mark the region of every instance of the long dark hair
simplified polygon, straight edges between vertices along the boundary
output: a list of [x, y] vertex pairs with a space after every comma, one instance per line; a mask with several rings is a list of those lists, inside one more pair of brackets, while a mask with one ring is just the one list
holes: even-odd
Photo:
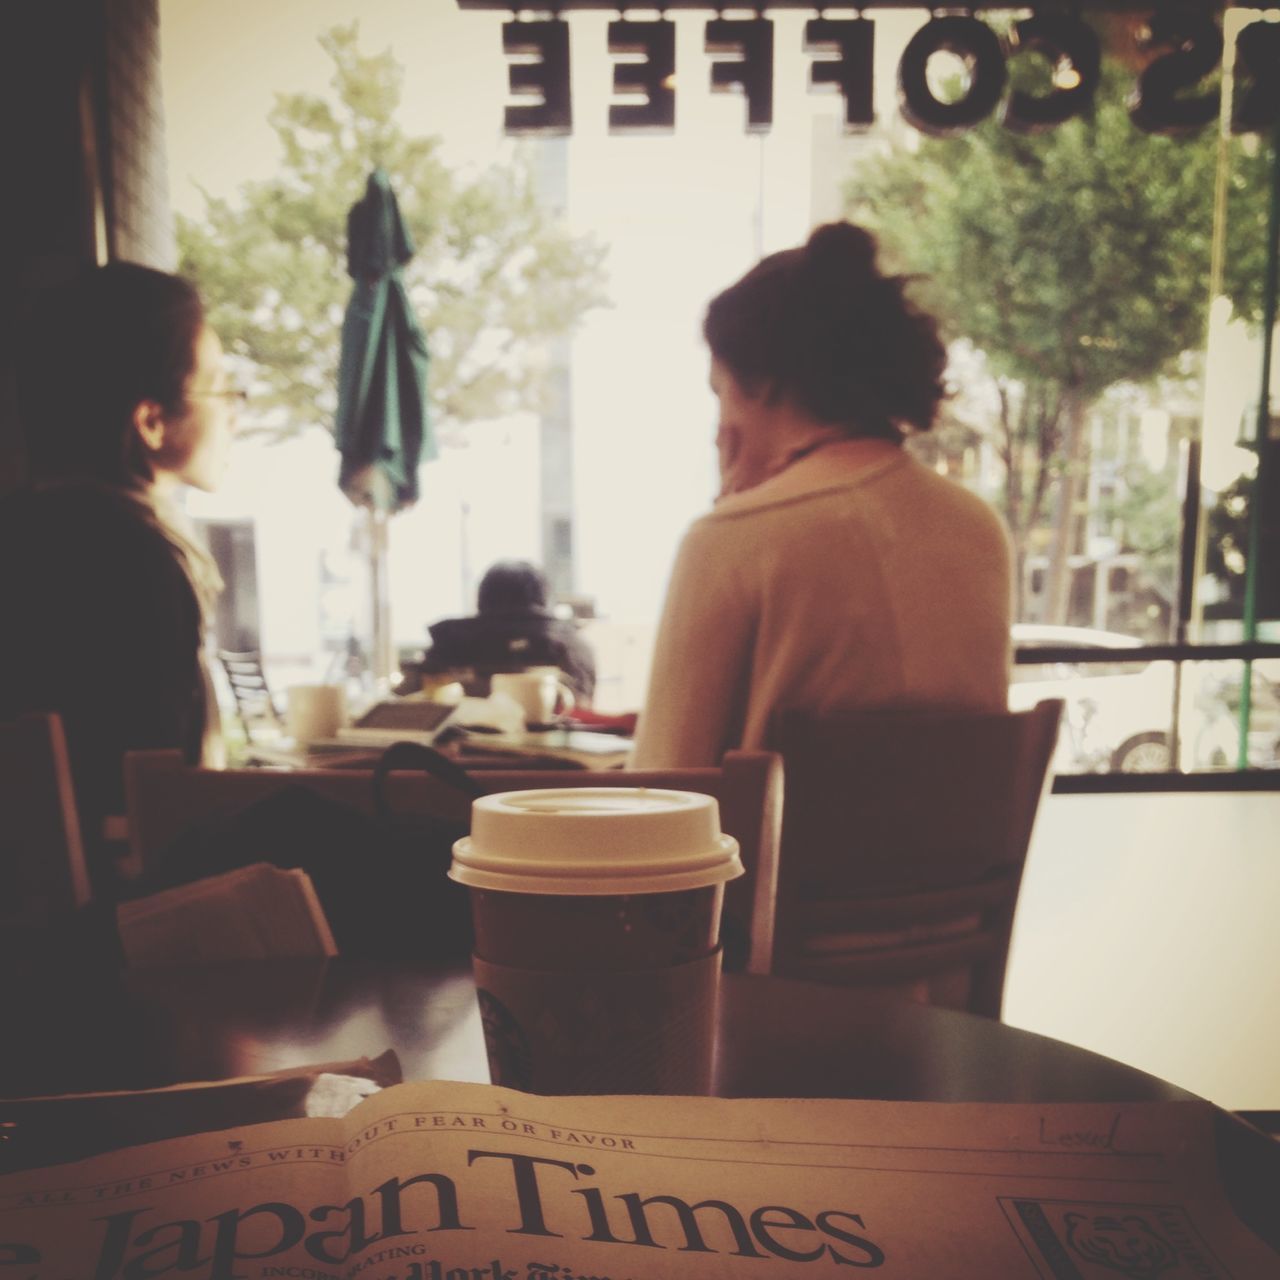
[[818, 226], [804, 246], [770, 255], [710, 302], [702, 328], [710, 350], [750, 394], [765, 386], [791, 399], [818, 422], [839, 426], [851, 436], [875, 436], [899, 441], [906, 430], [928, 431], [946, 391], [942, 380], [947, 357], [933, 318], [915, 308], [905, 296], [906, 278], [881, 274], [876, 265], [876, 242], [869, 232], [846, 221]]
[[139, 402], [156, 401], [166, 418], [179, 419], [187, 410], [184, 389], [194, 367], [196, 342], [205, 318], [202, 303], [196, 289], [180, 277], [132, 263], [116, 262], [86, 269], [68, 284], [47, 292], [34, 308], [19, 376], [20, 403], [27, 436], [27, 462], [33, 479], [84, 477], [127, 486], [153, 479], [152, 467], [132, 421]]

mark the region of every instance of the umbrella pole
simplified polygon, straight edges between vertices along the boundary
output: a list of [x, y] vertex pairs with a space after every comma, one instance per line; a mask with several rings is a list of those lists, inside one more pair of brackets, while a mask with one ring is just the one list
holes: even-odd
[[369, 668], [375, 698], [389, 697], [395, 665], [392, 638], [389, 581], [389, 521], [393, 498], [390, 482], [380, 468], [373, 468], [368, 478], [369, 488], [366, 501], [362, 507], [364, 513], [370, 596], [369, 631], [370, 643]]
[[375, 694], [383, 698], [390, 693], [394, 662], [392, 650], [388, 572], [388, 514], [375, 506], [367, 508], [370, 561], [372, 668]]

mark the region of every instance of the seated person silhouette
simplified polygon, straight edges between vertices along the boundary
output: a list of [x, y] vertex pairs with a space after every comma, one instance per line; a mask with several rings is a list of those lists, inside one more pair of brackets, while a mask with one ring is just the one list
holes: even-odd
[[590, 704], [596, 680], [594, 656], [570, 619], [559, 618], [548, 605], [549, 585], [543, 572], [527, 561], [498, 561], [487, 570], [478, 586], [477, 615], [442, 620], [428, 628], [431, 641], [420, 668], [424, 676], [470, 669], [476, 680], [462, 680], [469, 694], [487, 695], [489, 676], [502, 672], [515, 672], [538, 666], [558, 666], [579, 703]]

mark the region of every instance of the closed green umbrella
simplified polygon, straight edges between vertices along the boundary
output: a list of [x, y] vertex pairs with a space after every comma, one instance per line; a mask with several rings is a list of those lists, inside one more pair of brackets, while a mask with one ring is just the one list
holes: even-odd
[[339, 485], [351, 500], [368, 511], [372, 626], [372, 670], [380, 692], [385, 692], [392, 669], [389, 601], [386, 586], [387, 516], [418, 500], [418, 464], [437, 455], [430, 433], [426, 397], [427, 345], [404, 285], [402, 270], [415, 251], [387, 174], [377, 167], [368, 179], [365, 195], [349, 210], [347, 230], [348, 271], [355, 282], [343, 321], [335, 435], [341, 458]]
[[378, 167], [369, 177], [365, 195], [349, 211], [347, 233], [348, 270], [355, 282], [343, 323], [335, 433], [342, 460], [339, 484], [354, 502], [392, 512], [412, 504], [418, 498], [417, 471], [420, 460], [436, 456], [429, 430], [426, 394], [428, 355], [425, 337], [410, 304], [401, 270], [416, 252], [386, 173]]

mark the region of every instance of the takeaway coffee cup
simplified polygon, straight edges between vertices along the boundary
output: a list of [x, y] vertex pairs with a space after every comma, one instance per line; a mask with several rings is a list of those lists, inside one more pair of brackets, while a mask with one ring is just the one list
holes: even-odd
[[319, 740], [333, 737], [346, 721], [345, 691], [341, 686], [318, 684], [299, 684], [286, 688], [286, 729], [297, 744], [304, 745]]
[[565, 788], [498, 793], [473, 803], [471, 835], [455, 843], [451, 877], [469, 887], [475, 933], [473, 964], [493, 1083], [544, 1094], [702, 1094], [709, 1093], [721, 964], [719, 929], [725, 882], [743, 873], [736, 841], [720, 831], [717, 801], [699, 793], [645, 788]]
[[540, 668], [516, 673], [501, 673], [491, 676], [490, 692], [507, 696], [519, 705], [527, 725], [544, 725], [552, 723], [558, 715], [567, 714], [574, 706], [574, 694], [561, 679], [559, 671], [553, 668]]

